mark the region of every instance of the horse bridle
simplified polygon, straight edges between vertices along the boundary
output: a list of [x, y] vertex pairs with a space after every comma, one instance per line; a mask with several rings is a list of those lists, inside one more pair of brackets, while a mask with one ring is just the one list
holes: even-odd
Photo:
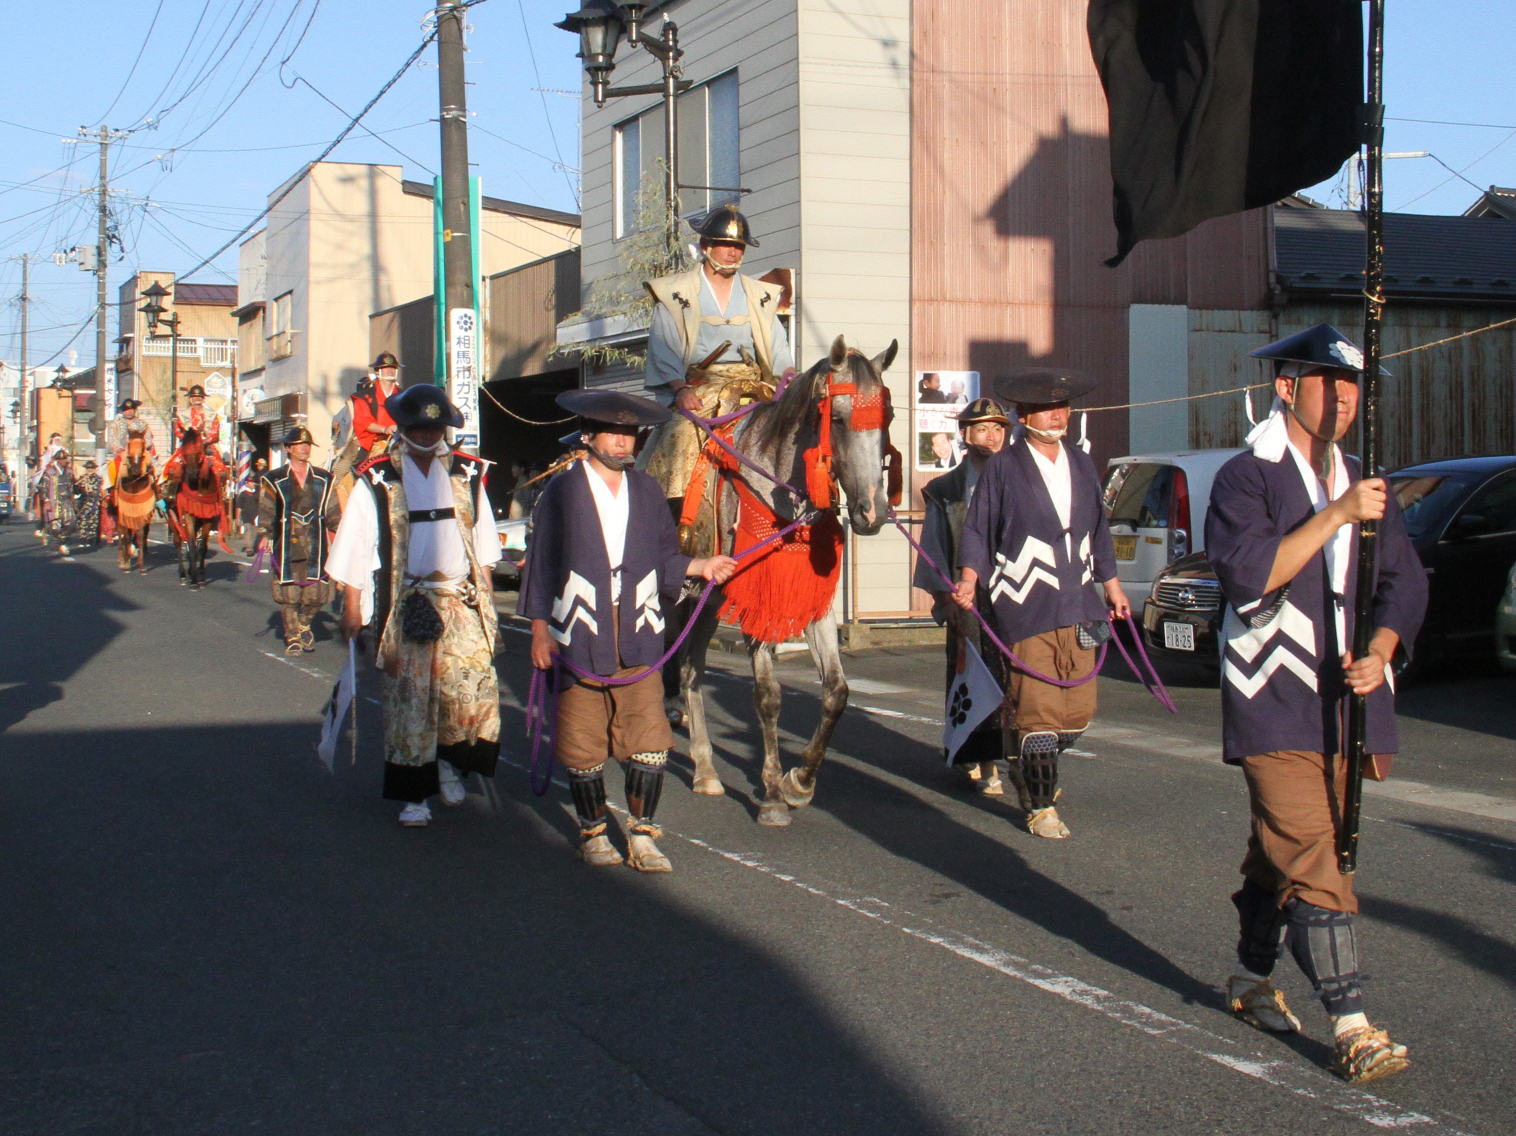
[[[819, 435], [817, 446], [804, 451], [807, 496], [817, 509], [831, 509], [838, 498], [832, 438], [832, 401], [839, 396], [850, 396], [852, 400], [848, 421], [848, 431], [857, 433], [885, 430], [885, 463], [887, 497], [892, 508], [900, 503], [903, 487], [903, 457], [887, 436], [893, 418], [893, 407], [888, 386], [880, 379], [877, 391], [860, 391], [856, 380], [837, 381], [837, 368], [829, 366], [824, 390], [817, 396]], [[849, 350], [849, 359], [858, 353]]]

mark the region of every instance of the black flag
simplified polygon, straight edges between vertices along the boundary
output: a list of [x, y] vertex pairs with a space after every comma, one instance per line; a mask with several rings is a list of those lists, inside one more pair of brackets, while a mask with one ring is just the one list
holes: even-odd
[[1270, 204], [1333, 175], [1359, 148], [1364, 58], [1361, 0], [1091, 0], [1087, 18], [1089, 39], [1107, 97], [1118, 252], [1107, 264], [1119, 265], [1139, 240], [1178, 236], [1210, 218]]

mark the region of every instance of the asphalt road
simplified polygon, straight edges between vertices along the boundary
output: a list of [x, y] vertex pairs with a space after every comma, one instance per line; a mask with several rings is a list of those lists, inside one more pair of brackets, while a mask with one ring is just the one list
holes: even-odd
[[[365, 674], [356, 763], [344, 738], [334, 775], [312, 756], [320, 709], [345, 655], [324, 620], [316, 654], [284, 661], [265, 584], [218, 555], [205, 592], [181, 590], [162, 546], [147, 577], [119, 577], [109, 550], [63, 562], [14, 525], [0, 531], [4, 651], [0, 658], [0, 1133], [31, 1134], [639, 1133], [1363, 1133], [1378, 1128], [1491, 1136], [1516, 1130], [1516, 931], [1516, 788], [1511, 782], [1512, 680], [1477, 670], [1435, 677], [1405, 696], [1403, 791], [1368, 798], [1359, 878], [1369, 1011], [1412, 1048], [1413, 1070], [1358, 1092], [1325, 1073], [1327, 1022], [1288, 959], [1279, 974], [1307, 1029], [1299, 1038], [1264, 1037], [1228, 1017], [1218, 994], [1236, 934], [1230, 903], [1247, 823], [1241, 777], [1217, 762], [1217, 698], [1203, 670], [1164, 666], [1181, 712], [1171, 718], [1126, 677], [1102, 679], [1100, 725], [1066, 764], [1063, 812], [1074, 839], [1040, 842], [1018, 829], [1014, 807], [969, 795], [936, 763], [938, 665], [933, 650], [874, 652], [846, 660], [855, 690], [813, 805], [780, 831], [755, 825], [757, 769], [744, 659], [722, 658], [709, 693], [726, 798], [694, 798], [681, 756], [660, 812], [675, 873], [658, 878], [577, 863], [566, 790], [533, 798], [522, 765], [526, 635], [508, 625], [502, 658], [507, 766], [425, 830], [402, 829], [381, 799], [376, 684]], [[790, 756], [815, 719], [817, 689], [803, 657], [786, 657], [783, 739]]]

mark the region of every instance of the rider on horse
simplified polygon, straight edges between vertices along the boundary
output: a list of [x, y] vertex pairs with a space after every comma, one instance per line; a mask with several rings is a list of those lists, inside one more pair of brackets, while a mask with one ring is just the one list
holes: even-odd
[[[181, 583], [204, 583], [204, 563], [211, 529], [221, 530], [225, 507], [221, 491], [227, 469], [213, 448], [206, 444], [193, 427], [184, 431], [182, 444], [165, 465], [160, 497], [166, 504], [170, 522], [181, 557]], [[187, 551], [189, 559], [187, 565], [183, 557]]]
[[[758, 247], [746, 218], [729, 204], [710, 213], [697, 229], [703, 262], [690, 270], [645, 282], [656, 303], [650, 328], [644, 384], [660, 403], [710, 418], [729, 413], [748, 403], [773, 398], [774, 376], [794, 367], [787, 331], [777, 317], [784, 289], [738, 272], [748, 247]], [[706, 438], [690, 421], [677, 414], [653, 433], [637, 466], [658, 480], [678, 513]], [[686, 552], [692, 551], [691, 537], [681, 533]]]

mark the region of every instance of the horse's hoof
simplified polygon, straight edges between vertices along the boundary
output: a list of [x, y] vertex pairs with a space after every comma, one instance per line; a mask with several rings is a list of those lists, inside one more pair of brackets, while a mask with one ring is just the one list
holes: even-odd
[[808, 789], [802, 787], [799, 782], [797, 769], [791, 769], [782, 776], [779, 787], [780, 795], [789, 807], [799, 809], [811, 803], [815, 790], [814, 782]]
[[782, 803], [765, 803], [760, 809], [758, 820], [759, 825], [780, 827], [790, 825], [792, 821], [789, 808]]
[[718, 777], [714, 776], [696, 777], [693, 786], [693, 792], [700, 795], [713, 796], [723, 796], [726, 792], [724, 786]]
[[686, 716], [683, 710], [677, 709], [673, 709], [666, 712], [666, 717], [671, 728], [676, 729], [681, 729], [685, 727], [686, 723]]

